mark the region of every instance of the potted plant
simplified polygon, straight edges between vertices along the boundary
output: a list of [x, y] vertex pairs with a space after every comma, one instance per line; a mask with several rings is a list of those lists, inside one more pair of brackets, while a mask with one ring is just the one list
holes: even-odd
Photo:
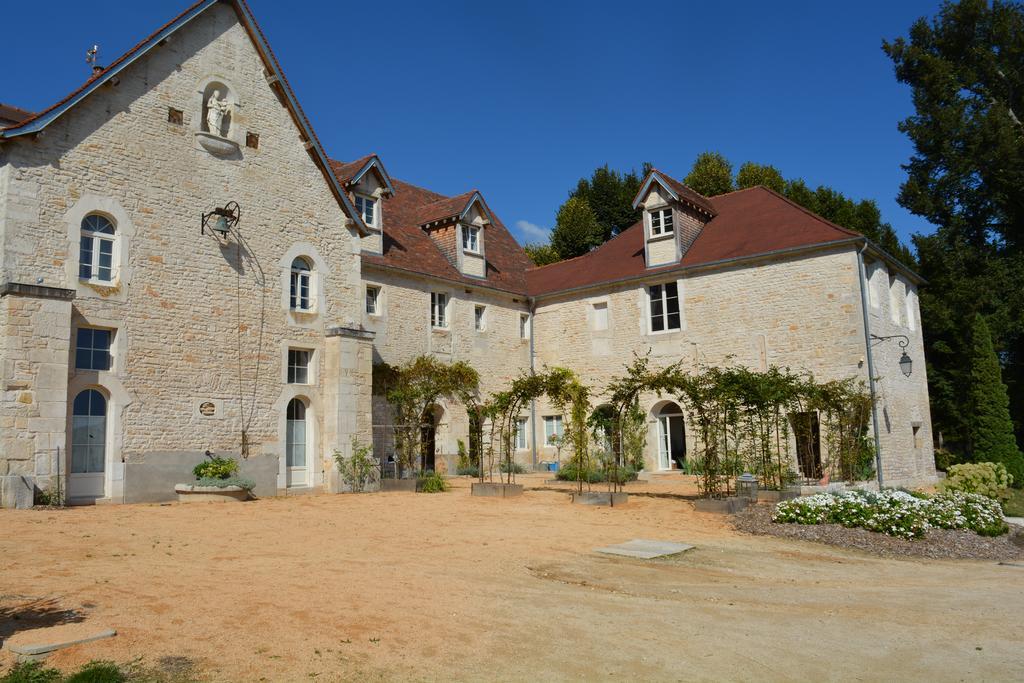
[[244, 501], [250, 498], [255, 484], [252, 480], [238, 476], [238, 463], [236, 459], [217, 457], [206, 451], [206, 459], [193, 467], [194, 482], [190, 484], [176, 484], [175, 489], [179, 502], [219, 502]]

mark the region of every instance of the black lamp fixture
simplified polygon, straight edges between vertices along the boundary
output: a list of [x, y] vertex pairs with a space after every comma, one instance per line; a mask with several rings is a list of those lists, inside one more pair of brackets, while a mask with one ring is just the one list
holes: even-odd
[[901, 370], [905, 377], [909, 377], [912, 372], [913, 361], [910, 356], [905, 352], [909, 344], [909, 338], [905, 335], [900, 335], [880, 336], [872, 334], [871, 338], [878, 341], [885, 341], [895, 339], [903, 351], [899, 360], [899, 365]]
[[240, 219], [240, 207], [237, 202], [231, 201], [220, 207], [214, 208], [211, 212], [201, 214], [201, 234], [205, 234], [207, 227], [212, 234], [226, 236], [237, 223]]

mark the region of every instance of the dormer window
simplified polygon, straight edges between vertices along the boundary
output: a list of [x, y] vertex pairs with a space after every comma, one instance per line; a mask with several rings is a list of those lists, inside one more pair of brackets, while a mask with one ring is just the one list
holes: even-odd
[[654, 210], [650, 212], [650, 233], [651, 237], [655, 237], [672, 233], [674, 231], [673, 216], [672, 208], [663, 208], [665, 209]]
[[462, 232], [463, 250], [472, 253], [479, 253], [479, 238], [480, 228], [472, 226], [464, 226]]
[[356, 194], [355, 197], [355, 206], [366, 226], [371, 227], [377, 227], [377, 200], [361, 195]]

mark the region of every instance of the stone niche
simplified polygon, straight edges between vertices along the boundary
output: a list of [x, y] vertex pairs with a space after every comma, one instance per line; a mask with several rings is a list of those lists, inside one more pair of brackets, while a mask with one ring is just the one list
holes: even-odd
[[240, 107], [237, 97], [237, 90], [221, 78], [212, 77], [203, 80], [197, 89], [198, 97], [198, 105], [195, 120], [198, 124], [198, 129], [194, 132], [197, 142], [201, 148], [218, 157], [240, 157], [239, 129], [237, 120]]

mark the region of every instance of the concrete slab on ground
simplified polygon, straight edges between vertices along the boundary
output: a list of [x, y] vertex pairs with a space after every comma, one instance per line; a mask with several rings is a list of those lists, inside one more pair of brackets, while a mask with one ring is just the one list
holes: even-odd
[[1024, 517], [1004, 517], [1005, 521], [1009, 524], [1020, 526], [1024, 526]]
[[634, 539], [627, 542], [606, 547], [595, 549], [599, 553], [617, 555], [641, 559], [650, 559], [678, 554], [693, 548], [694, 546], [681, 543], [663, 541], [639, 539]]
[[102, 639], [114, 637], [116, 633], [115, 629], [93, 627], [82, 624], [68, 624], [26, 631], [15, 634], [5, 643], [5, 647], [20, 661], [35, 661], [43, 659], [58, 650]]

